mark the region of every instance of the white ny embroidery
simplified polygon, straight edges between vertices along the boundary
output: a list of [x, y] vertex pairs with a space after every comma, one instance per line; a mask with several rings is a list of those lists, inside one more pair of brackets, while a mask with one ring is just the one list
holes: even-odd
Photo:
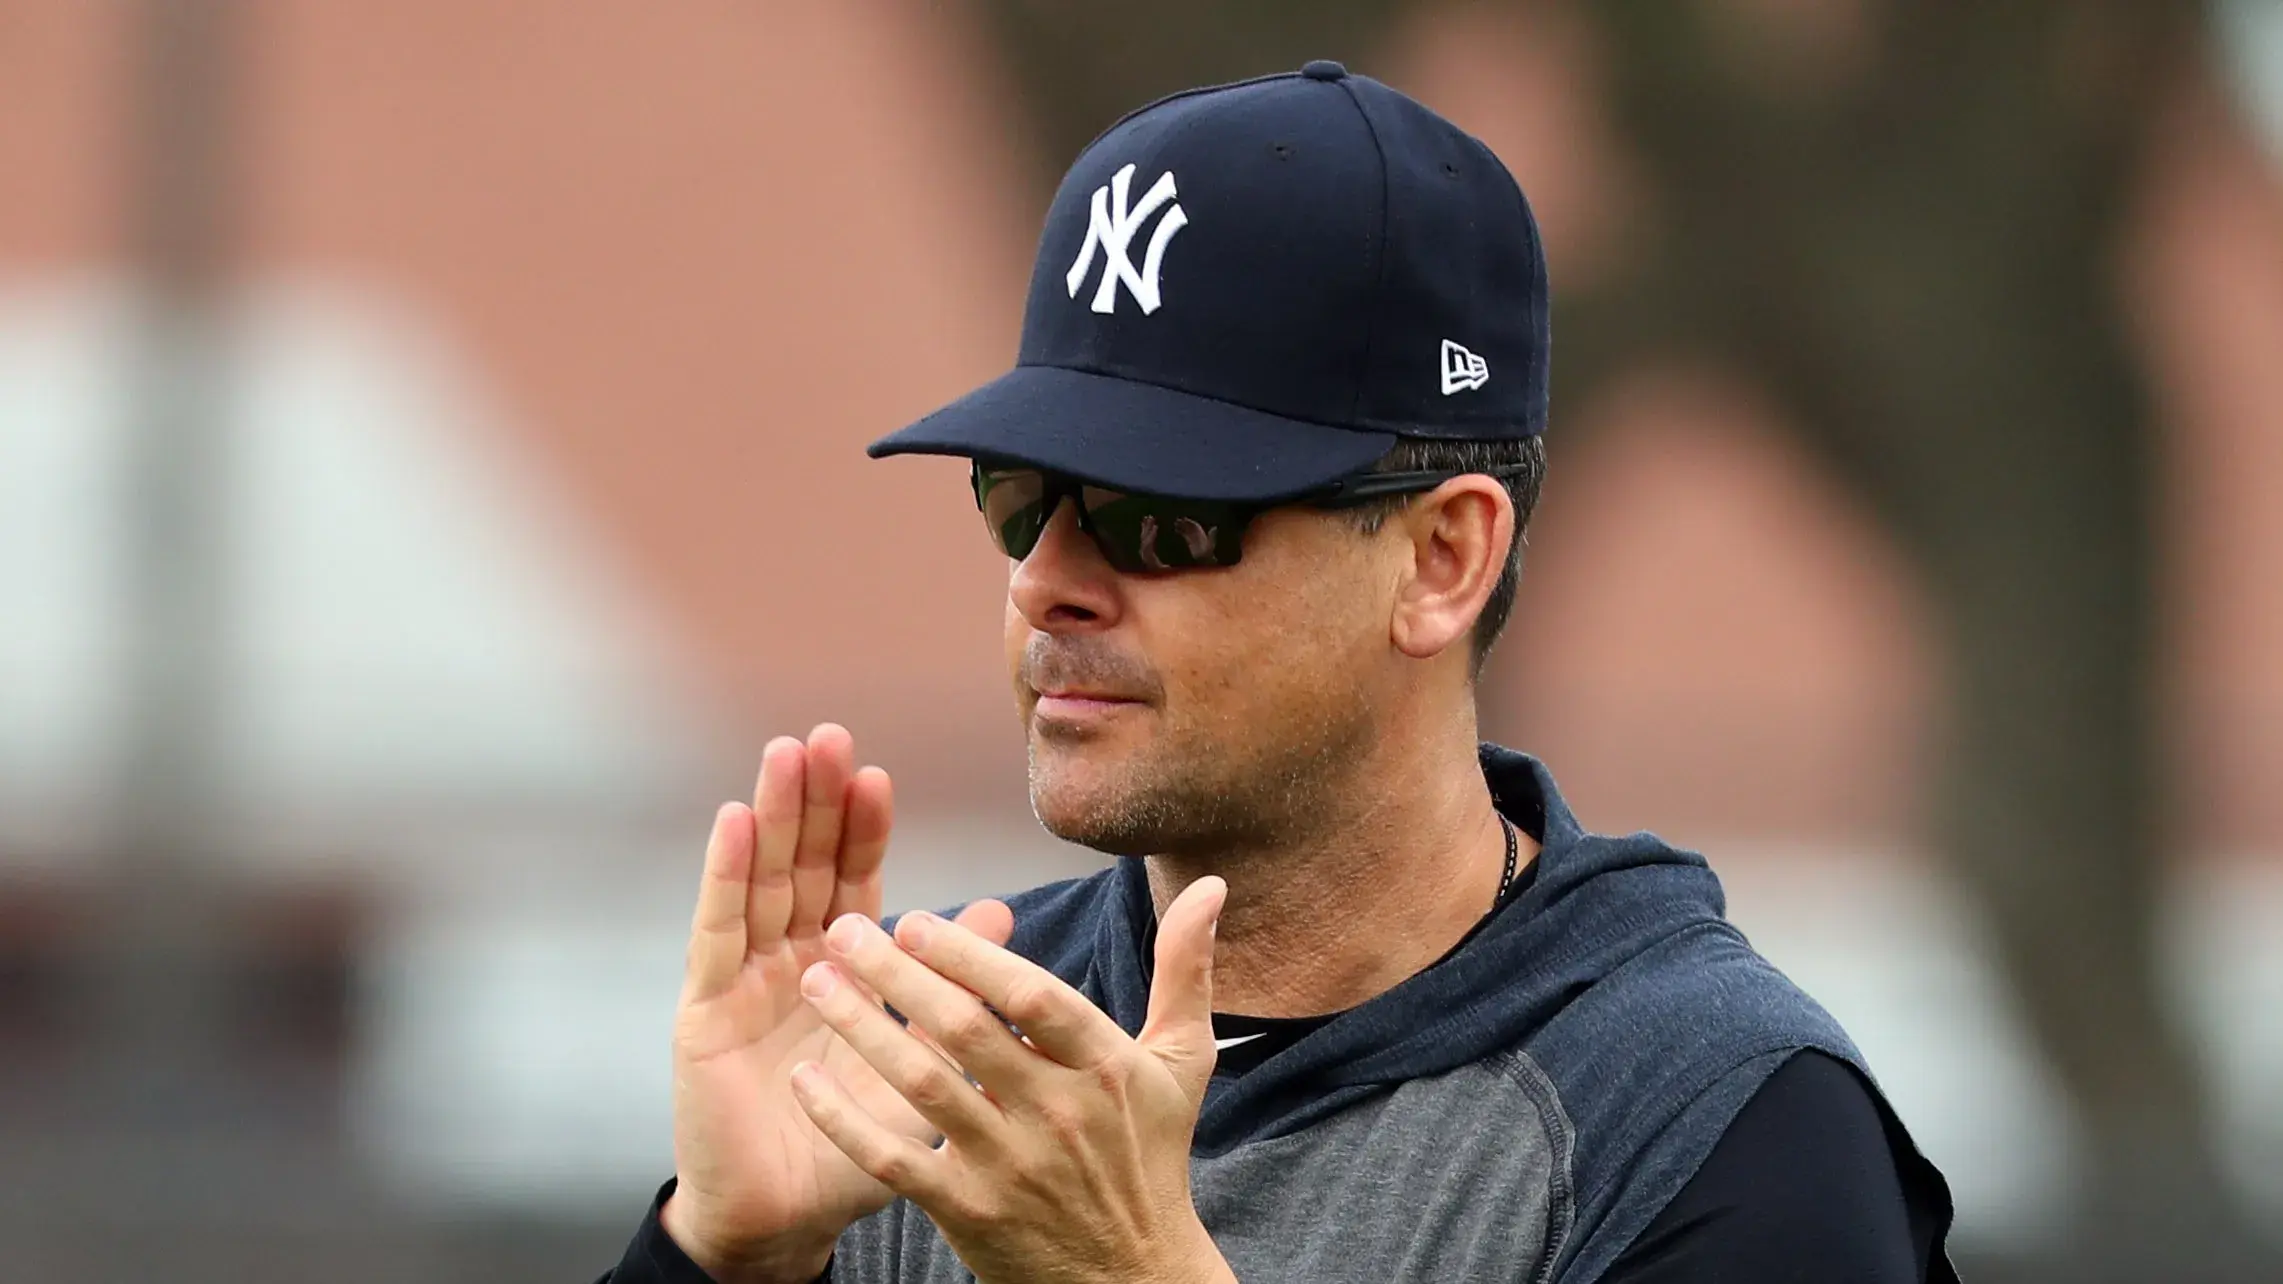
[[1107, 260], [1090, 309], [1101, 314], [1113, 313], [1118, 283], [1123, 283], [1147, 316], [1161, 306], [1159, 275], [1167, 243], [1188, 221], [1179, 203], [1169, 205], [1147, 244], [1143, 265], [1137, 272], [1127, 251], [1134, 234], [1161, 206], [1175, 200], [1175, 176], [1167, 170], [1148, 190], [1139, 204], [1129, 208], [1128, 198], [1135, 167], [1131, 162], [1116, 172], [1110, 184], [1097, 188], [1092, 195], [1087, 236], [1065, 279], [1070, 297], [1075, 298], [1092, 265], [1098, 246]]

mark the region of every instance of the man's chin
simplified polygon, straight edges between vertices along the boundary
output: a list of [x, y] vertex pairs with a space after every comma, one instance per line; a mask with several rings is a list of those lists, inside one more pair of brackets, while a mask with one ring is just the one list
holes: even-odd
[[1043, 828], [1057, 839], [1111, 856], [1150, 855], [1147, 845], [1136, 845], [1128, 835], [1112, 826], [1103, 825], [1094, 813], [1067, 813], [1033, 806]]
[[1089, 760], [1094, 755], [1065, 748], [1034, 748], [1030, 777], [1030, 794], [1034, 813], [1043, 827], [1057, 838], [1113, 855], [1148, 855], [1149, 845], [1141, 831], [1140, 817], [1127, 794], [1123, 774], [1109, 764]]

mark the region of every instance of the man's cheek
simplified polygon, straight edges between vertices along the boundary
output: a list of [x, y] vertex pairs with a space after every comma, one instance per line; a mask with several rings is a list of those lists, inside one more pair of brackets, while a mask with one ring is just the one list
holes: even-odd
[[1006, 607], [1003, 626], [1003, 648], [1009, 679], [1020, 697], [1022, 692], [1021, 667], [1030, 632], [1027, 622], [1010, 599]]

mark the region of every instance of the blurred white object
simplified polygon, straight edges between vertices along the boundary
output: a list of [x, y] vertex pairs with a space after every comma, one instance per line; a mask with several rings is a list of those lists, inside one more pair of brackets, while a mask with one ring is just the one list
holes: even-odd
[[1767, 844], [1729, 843], [1709, 849], [1730, 895], [1731, 916], [1757, 948], [1822, 1003], [1849, 1030], [1920, 1146], [1944, 1172], [1956, 1200], [1958, 1238], [2003, 1247], [2023, 1247], [2060, 1229], [2068, 1208], [2073, 1127], [2054, 1082], [2028, 1046], [1968, 915], [1954, 891], [1924, 864], [1895, 855], [1770, 848]]
[[2216, 35], [2240, 102], [2262, 133], [2273, 155], [2283, 163], [2283, 0], [2223, 0], [2214, 9]]
[[[225, 457], [218, 462], [224, 652], [211, 771], [224, 793], [217, 810], [261, 820], [233, 851], [311, 850], [285, 831], [299, 823], [328, 836], [354, 832], [371, 851], [375, 826], [418, 813], [556, 805], [635, 812], [687, 788], [710, 742], [694, 696], [676, 684], [685, 667], [620, 568], [547, 484], [543, 463], [522, 455], [442, 342], [377, 300], [305, 286], [259, 289], [229, 311], [217, 345]], [[119, 284], [94, 279], [0, 294], [0, 617], [0, 840], [0, 849], [35, 851], [75, 845], [56, 832], [98, 814], [119, 766], [127, 649], [124, 439], [134, 337], [133, 297]]]
[[[367, 961], [350, 1094], [352, 1133], [390, 1185], [409, 1200], [448, 1208], [469, 1203], [511, 1207], [625, 1209], [672, 1173], [669, 1041], [693, 884], [675, 862], [670, 839], [652, 835], [650, 876], [472, 878], [403, 908]], [[480, 866], [534, 870], [536, 851], [466, 852]], [[580, 845], [625, 846], [631, 835], [564, 834], [546, 847], [571, 846], [574, 865]]]
[[2213, 1123], [2221, 1161], [2260, 1214], [2254, 1223], [2267, 1227], [2278, 1247], [2283, 1247], [2283, 863], [2269, 855], [2215, 862], [2176, 899], [2169, 932], [2177, 998], [2204, 1052], [2216, 1095]]

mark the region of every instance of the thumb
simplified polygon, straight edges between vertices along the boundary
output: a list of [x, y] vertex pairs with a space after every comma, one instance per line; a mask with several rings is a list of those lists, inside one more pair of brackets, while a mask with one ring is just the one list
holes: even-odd
[[1212, 1024], [1212, 968], [1217, 922], [1228, 892], [1226, 882], [1215, 875], [1190, 883], [1168, 908], [1160, 923], [1155, 948], [1155, 965], [1146, 1021], [1137, 1041], [1174, 1071], [1195, 1100], [1201, 1100], [1215, 1060]]
[[962, 908], [954, 918], [955, 922], [996, 945], [1003, 947], [1007, 945], [1013, 933], [1014, 921], [1011, 908], [1002, 901], [988, 898], [975, 901]]

